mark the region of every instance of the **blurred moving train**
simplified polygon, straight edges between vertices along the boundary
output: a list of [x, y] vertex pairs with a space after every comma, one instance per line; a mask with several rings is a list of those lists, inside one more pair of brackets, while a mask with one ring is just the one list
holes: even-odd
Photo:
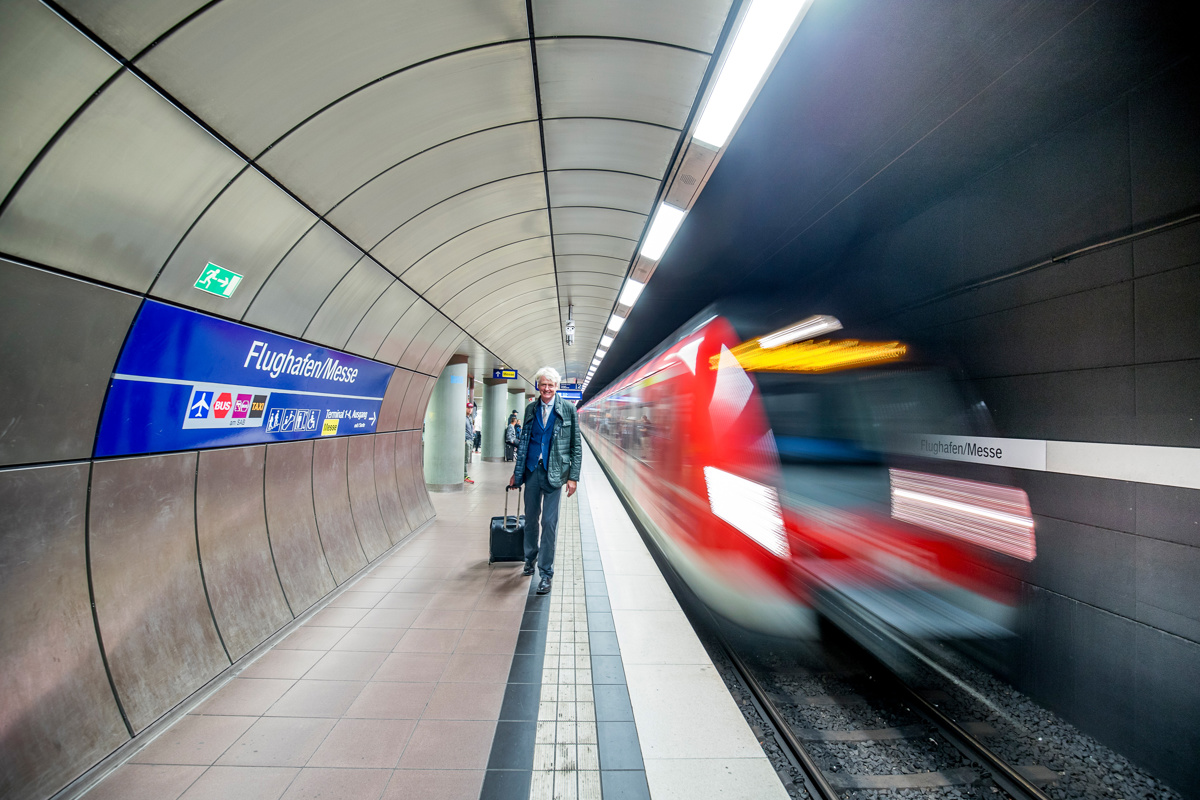
[[1025, 493], [1017, 488], [945, 476], [945, 463], [918, 456], [921, 438], [986, 435], [989, 421], [981, 403], [968, 403], [947, 370], [915, 365], [903, 343], [815, 339], [841, 327], [832, 317], [813, 317], [777, 333], [742, 343], [728, 317], [707, 314], [692, 321], [580, 410], [584, 433], [609, 474], [673, 568], [713, 610], [749, 629], [788, 637], [816, 635], [818, 612], [866, 643], [884, 633], [922, 640], [966, 640], [1007, 636], [1013, 629], [1019, 568], [1035, 556], [1034, 525]]

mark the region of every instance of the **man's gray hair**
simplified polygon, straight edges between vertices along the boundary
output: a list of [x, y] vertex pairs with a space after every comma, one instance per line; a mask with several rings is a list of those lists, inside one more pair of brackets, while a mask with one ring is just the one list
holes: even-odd
[[554, 368], [547, 366], [538, 370], [534, 377], [534, 385], [536, 389], [539, 383], [543, 377], [548, 378], [553, 381], [556, 387], [561, 384], [561, 376]]

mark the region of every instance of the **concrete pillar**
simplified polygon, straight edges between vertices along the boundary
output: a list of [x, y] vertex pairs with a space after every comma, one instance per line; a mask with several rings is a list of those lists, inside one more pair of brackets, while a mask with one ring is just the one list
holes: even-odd
[[429, 491], [462, 491], [464, 485], [466, 405], [468, 401], [467, 357], [454, 355], [439, 377], [431, 395], [425, 418], [424, 475]]
[[522, 421], [525, 403], [525, 391], [523, 387], [517, 386], [511, 386], [507, 389], [509, 394], [508, 401], [508, 415], [515, 411], [518, 416], [518, 422]]
[[510, 411], [507, 407], [507, 380], [493, 378], [484, 379], [485, 386], [482, 415], [483, 419], [483, 436], [481, 448], [482, 460], [489, 462], [503, 462], [504, 435]]

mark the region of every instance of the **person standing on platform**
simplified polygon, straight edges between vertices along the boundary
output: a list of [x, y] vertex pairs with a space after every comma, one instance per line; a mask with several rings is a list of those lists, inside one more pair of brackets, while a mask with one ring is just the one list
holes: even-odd
[[519, 441], [519, 429], [515, 410], [510, 417], [505, 432], [505, 453], [504, 457], [505, 461], [514, 461], [515, 451]]
[[471, 459], [475, 436], [472, 415], [472, 405], [468, 402], [466, 410], [465, 436], [466, 434], [465, 447], [464, 476], [464, 482], [472, 484], [475, 482], [469, 477], [469, 466]]
[[536, 590], [539, 595], [550, 592], [554, 568], [554, 558], [561, 489], [565, 485], [568, 498], [575, 493], [582, 466], [582, 442], [576, 410], [573, 404], [556, 395], [561, 376], [552, 367], [544, 367], [535, 374], [534, 381], [540, 395], [526, 406], [517, 451], [514, 473], [509, 482], [510, 487], [526, 485], [525, 508], [524, 575], [533, 575], [535, 561], [542, 577]]

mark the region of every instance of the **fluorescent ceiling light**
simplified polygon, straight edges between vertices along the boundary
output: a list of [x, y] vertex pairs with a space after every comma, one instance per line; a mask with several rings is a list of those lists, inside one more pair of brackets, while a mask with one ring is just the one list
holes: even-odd
[[648, 259], [657, 260], [662, 257], [687, 212], [662, 202], [655, 215], [654, 219], [641, 247], [640, 254]]
[[607, 328], [615, 332], [619, 331], [625, 322], [625, 318], [613, 314], [608, 322]]
[[629, 278], [626, 282], [618, 301], [620, 304], [630, 306], [634, 305], [645, 287], [645, 283]]
[[760, 347], [768, 349], [842, 329], [840, 321], [829, 315], [814, 315], [799, 322], [794, 325], [762, 337], [758, 341]]
[[796, 19], [809, 3], [809, 0], [753, 0], [739, 28], [694, 132], [694, 138], [718, 150], [727, 142], [734, 128]]
[[600, 346], [606, 348], [610, 347], [614, 340], [614, 337], [605, 335], [601, 337]]
[[597, 348], [596, 355], [601, 358], [605, 356], [607, 352], [607, 348]]

